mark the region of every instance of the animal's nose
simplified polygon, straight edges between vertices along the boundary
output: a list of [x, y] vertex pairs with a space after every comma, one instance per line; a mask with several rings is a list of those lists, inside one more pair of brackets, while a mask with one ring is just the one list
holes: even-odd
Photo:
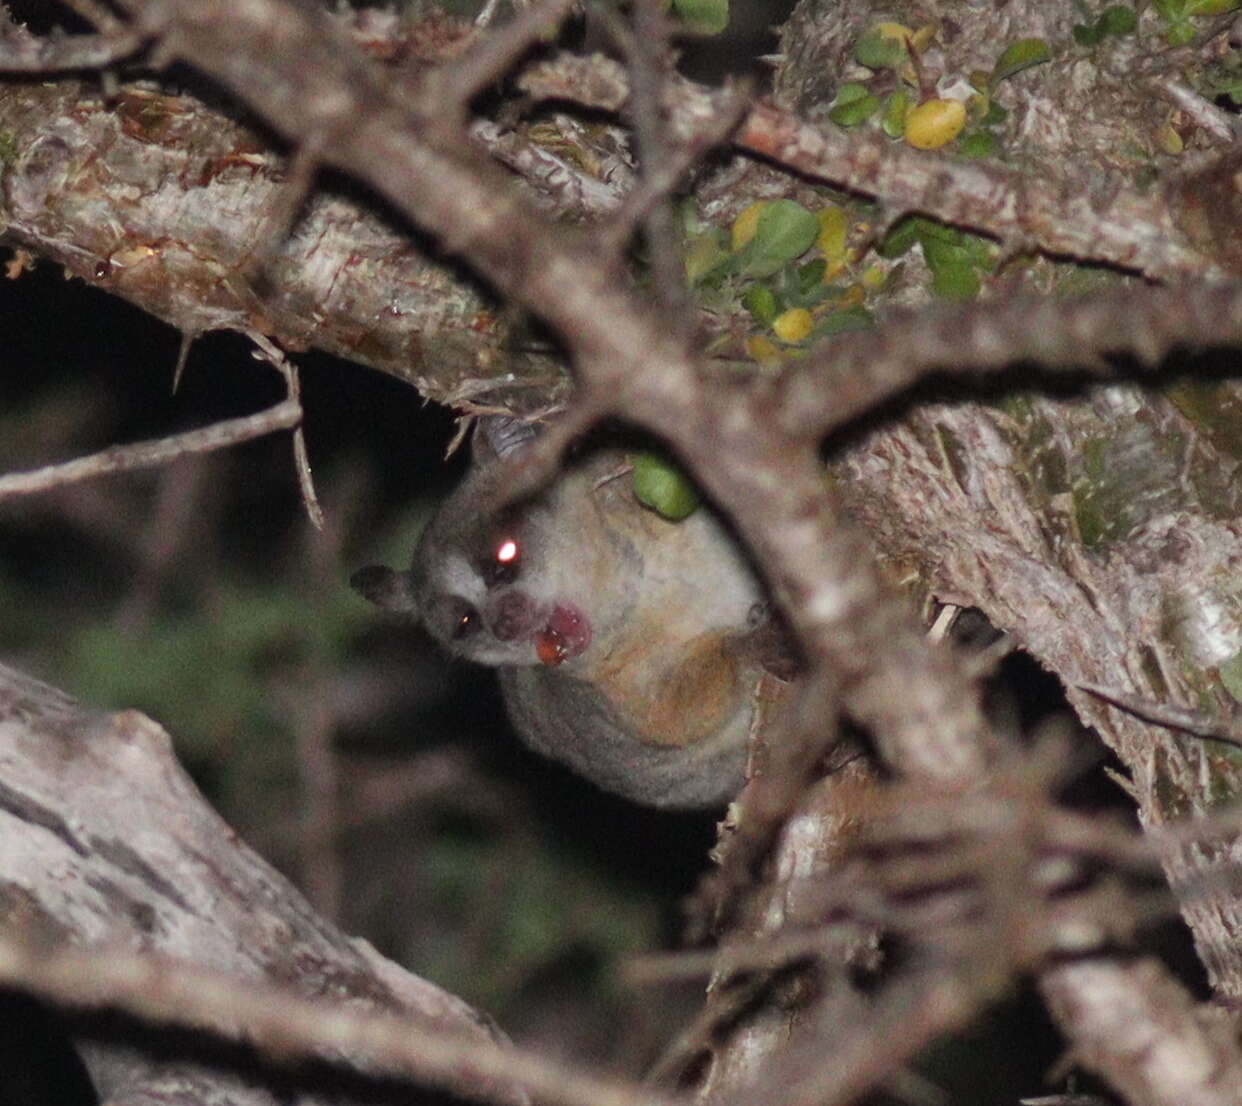
[[532, 633], [535, 617], [534, 604], [526, 594], [518, 591], [509, 591], [499, 597], [489, 605], [489, 625], [494, 636], [501, 641], [512, 641]]

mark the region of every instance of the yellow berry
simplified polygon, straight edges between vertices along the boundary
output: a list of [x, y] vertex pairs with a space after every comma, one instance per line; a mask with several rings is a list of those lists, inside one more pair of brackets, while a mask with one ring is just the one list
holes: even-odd
[[768, 205], [766, 201], [759, 201], [748, 206], [734, 220], [731, 230], [731, 242], [732, 250], [736, 252], [745, 246], [754, 238], [759, 218]]
[[773, 332], [783, 341], [789, 343], [795, 343], [804, 340], [810, 333], [813, 327], [813, 319], [810, 311], [804, 308], [793, 308], [787, 310], [778, 316], [772, 323]]
[[848, 220], [844, 211], [835, 205], [828, 205], [816, 213], [820, 228], [816, 241], [816, 246], [824, 257], [830, 261], [843, 259], [846, 251], [846, 241], [849, 229]]
[[919, 105], [910, 111], [906, 119], [904, 137], [908, 144], [919, 149], [936, 149], [955, 139], [965, 125], [967, 115], [965, 106], [958, 100], [932, 99]]
[[872, 265], [863, 272], [861, 279], [862, 284], [867, 288], [872, 289], [877, 289], [882, 286], [887, 276], [887, 272], [883, 266], [879, 265]]

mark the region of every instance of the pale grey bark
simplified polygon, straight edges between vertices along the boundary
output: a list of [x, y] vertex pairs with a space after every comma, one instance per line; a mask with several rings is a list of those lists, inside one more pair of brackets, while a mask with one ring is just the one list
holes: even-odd
[[[387, 961], [363, 941], [350, 939], [315, 914], [298, 891], [239, 839], [206, 802], [177, 762], [167, 732], [137, 711], [109, 714], [80, 706], [61, 692], [0, 665], [0, 926], [8, 939], [33, 941], [46, 962], [61, 948], [88, 949], [95, 958], [143, 953], [165, 961], [189, 963], [245, 985], [290, 987], [303, 996], [342, 1001], [358, 1012], [385, 1012], [406, 1016], [410, 1033], [465, 1036], [484, 1048], [503, 1040], [493, 1026], [459, 999]], [[141, 1042], [86, 1039], [82, 1053], [101, 1100], [113, 1102], [208, 1102], [231, 1106], [267, 1106], [284, 1099], [272, 1080], [274, 1069], [232, 1073], [212, 1063], [177, 1061], [144, 1049]], [[90, 959], [64, 990], [85, 999], [91, 988]], [[2, 973], [12, 982], [21, 976], [6, 945]], [[300, 1103], [346, 1101], [341, 1096], [300, 1095]]]

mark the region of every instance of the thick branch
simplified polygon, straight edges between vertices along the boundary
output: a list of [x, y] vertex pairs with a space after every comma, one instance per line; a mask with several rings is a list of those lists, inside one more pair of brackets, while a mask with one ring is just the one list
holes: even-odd
[[1116, 379], [1119, 367], [1104, 358], [1124, 354], [1153, 369], [1173, 351], [1242, 342], [1242, 282], [1169, 288], [1138, 287], [1065, 301], [1027, 295], [981, 304], [947, 305], [893, 314], [879, 329], [840, 336], [772, 384], [783, 426], [792, 434], [816, 436], [849, 423], [934, 373], [953, 376], [990, 374], [1032, 363], [1049, 372], [1088, 373]]
[[[402, 229], [342, 195], [317, 191], [301, 211], [289, 238], [272, 241], [268, 213], [280, 205], [288, 187], [283, 157], [271, 150], [269, 140], [192, 98], [127, 84], [108, 102], [75, 80], [0, 89], [0, 127], [17, 153], [4, 167], [0, 201], [7, 239], [64, 266], [68, 273], [142, 308], [192, 337], [214, 328], [264, 332], [292, 351], [314, 347], [382, 370], [413, 384], [426, 396], [450, 402], [508, 395], [534, 388], [526, 407], [553, 404], [567, 381], [550, 359], [508, 352], [507, 327], [497, 307], [450, 268], [425, 256]], [[255, 260], [264, 256], [268, 264], [256, 275]]]
[[[994, 235], [1013, 247], [1040, 249], [1085, 260], [1106, 261], [1156, 277], [1219, 276], [1222, 271], [1209, 234], [1192, 240], [1175, 218], [1176, 206], [1165, 193], [1136, 191], [1120, 175], [1087, 195], [1079, 183], [1047, 181], [995, 161], [980, 163], [911, 149], [873, 130], [848, 130], [828, 123], [812, 124], [768, 100], [755, 104], [732, 137], [736, 147], [819, 179], [881, 200], [893, 221], [906, 211], [917, 211]], [[601, 56], [586, 58], [563, 55], [522, 75], [520, 86], [532, 95], [574, 99], [583, 104], [617, 110], [625, 104], [631, 92], [621, 66]], [[682, 80], [669, 83], [666, 99], [674, 132], [687, 140], [718, 112], [712, 94], [691, 82]]]
[[[61, 693], [0, 665], [0, 922], [11, 934], [0, 942], [0, 978], [67, 1005], [91, 1008], [115, 1006], [161, 1023], [195, 1027], [269, 1051], [277, 1061], [313, 1056], [365, 1072], [397, 1074], [490, 1101], [522, 1103], [525, 1085], [549, 1103], [636, 1106], [637, 1100], [626, 1088], [511, 1049], [463, 1002], [385, 960], [364, 942], [350, 940], [314, 914], [297, 890], [248, 848], [208, 806], [174, 758], [167, 733], [136, 711], [105, 715], [85, 710]], [[85, 1054], [103, 1099], [119, 1093], [117, 1084], [164, 1078], [166, 1063], [152, 1055], [121, 1063], [108, 1043], [95, 1043]], [[243, 1106], [269, 1102], [261, 1086], [231, 1088], [227, 1101]], [[204, 1087], [232, 1086], [220, 1072], [194, 1075]]]

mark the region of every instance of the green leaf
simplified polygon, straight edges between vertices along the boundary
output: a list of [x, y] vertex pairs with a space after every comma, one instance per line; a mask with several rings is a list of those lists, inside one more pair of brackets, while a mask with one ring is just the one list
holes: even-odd
[[1089, 47], [1094, 46], [1101, 42], [1105, 36], [1105, 31], [1101, 20], [1088, 24], [1075, 24], [1071, 29], [1072, 36], [1078, 44]]
[[971, 234], [963, 230], [923, 216], [915, 216], [914, 220], [918, 240], [923, 247], [925, 255], [930, 251], [937, 256], [952, 254], [966, 259], [977, 266], [990, 266], [992, 257], [992, 246], [989, 240], [981, 235]]
[[874, 326], [874, 317], [870, 311], [860, 305], [855, 306], [830, 313], [822, 318], [813, 329], [808, 340], [815, 340], [841, 333], [868, 329]]
[[906, 116], [910, 107], [910, 97], [904, 89], [900, 89], [890, 94], [884, 102], [881, 124], [884, 133], [891, 138], [899, 138], [903, 135]]
[[828, 295], [827, 286], [823, 281], [823, 273], [827, 272], [828, 262], [821, 257], [816, 257], [799, 265], [785, 268], [776, 277], [776, 286], [772, 289], [776, 294], [776, 301], [782, 309], [789, 307], [812, 307]]
[[858, 82], [846, 82], [839, 86], [837, 93], [833, 101], [834, 105], [844, 105], [862, 99], [871, 94], [867, 86]]
[[963, 139], [959, 145], [959, 152], [964, 156], [970, 158], [977, 158], [990, 156], [996, 152], [997, 143], [994, 135], [987, 131], [977, 131]]
[[693, 33], [705, 35], [715, 35], [725, 30], [729, 22], [729, 0], [672, 0], [672, 7], [688, 29]]
[[847, 127], [856, 126], [864, 122], [878, 111], [881, 106], [879, 98], [873, 95], [868, 95], [859, 100], [852, 101], [847, 104], [834, 106], [829, 112], [829, 119], [840, 126]]
[[962, 232], [961, 248], [974, 266], [991, 271], [995, 267], [996, 253], [995, 244], [984, 236]]
[[798, 267], [796, 271], [796, 292], [801, 296], [818, 290], [823, 284], [824, 275], [827, 269], [827, 260], [821, 257], [808, 262]]
[[1187, 20], [1181, 20], [1170, 24], [1166, 32], [1166, 40], [1170, 46], [1175, 47], [1185, 45], [1193, 39], [1195, 34], [1195, 27]]
[[755, 284], [749, 288], [742, 298], [742, 304], [761, 325], [768, 326], [776, 318], [780, 311], [780, 307], [773, 291], [765, 285]]
[[711, 227], [700, 233], [692, 235], [687, 242], [683, 262], [688, 283], [694, 285], [715, 268], [718, 264], [729, 256], [727, 245], [727, 236], [722, 229]]
[[1185, 17], [1187, 0], [1154, 0], [1154, 6], [1161, 17], [1168, 22], [1178, 21]]
[[744, 263], [740, 271], [745, 275], [759, 278], [771, 275], [803, 254], [814, 243], [820, 225], [814, 214], [793, 200], [781, 199], [772, 202], [764, 209], [757, 222], [755, 236], [741, 252], [745, 254]]
[[827, 269], [827, 261], [821, 257], [791, 268], [784, 269], [779, 276], [779, 286], [775, 289], [778, 302], [786, 308], [797, 307], [811, 308], [826, 299], [844, 295], [845, 287], [824, 283], [824, 275]]
[[1228, 76], [1223, 78], [1216, 79], [1211, 82], [1211, 88], [1215, 95], [1228, 97], [1235, 106], [1242, 104], [1242, 78]]
[[989, 127], [1000, 125], [1008, 118], [1008, 110], [994, 100], [991, 100], [985, 113], [980, 121], [982, 126]]
[[908, 232], [920, 244], [925, 262], [931, 272], [931, 289], [934, 294], [947, 298], [972, 298], [981, 288], [981, 271], [990, 271], [995, 265], [994, 248], [987, 239], [921, 216], [915, 216], [908, 219], [912, 229]]
[[1134, 8], [1122, 5], [1114, 5], [1104, 10], [1096, 22], [1096, 26], [1105, 34], [1115, 36], [1125, 35], [1136, 30], [1138, 23], [1138, 16]]
[[693, 513], [699, 506], [699, 497], [693, 485], [681, 471], [664, 457], [648, 452], [635, 454], [633, 461], [633, 486], [636, 498], [643, 504], [671, 521], [681, 521]]
[[915, 231], [921, 244], [926, 248], [928, 243], [939, 244], [961, 248], [965, 245], [966, 234], [960, 229], [923, 216], [914, 216]]
[[997, 61], [992, 72], [992, 80], [994, 84], [1004, 80], [1027, 68], [1046, 62], [1051, 58], [1051, 51], [1046, 41], [1040, 38], [1026, 38], [1017, 41], [1006, 48]]
[[848, 82], [840, 86], [828, 114], [831, 121], [841, 126], [854, 126], [860, 124], [876, 112], [880, 106], [880, 100], [863, 85], [853, 82]]
[[926, 262], [933, 271], [961, 266], [972, 267], [972, 259], [968, 251], [964, 246], [950, 243], [934, 238], [921, 237], [920, 242]]
[[933, 267], [931, 287], [933, 293], [943, 298], [956, 299], [969, 299], [977, 295], [981, 288], [981, 280], [974, 268], [964, 262]]
[[1085, 46], [1095, 46], [1108, 36], [1121, 36], [1132, 32], [1137, 28], [1138, 16], [1134, 8], [1124, 5], [1112, 5], [1104, 10], [1096, 20], [1089, 24], [1077, 24], [1072, 29], [1073, 36], [1078, 43]]
[[909, 251], [918, 240], [918, 217], [908, 216], [901, 219], [890, 228], [876, 249], [880, 257], [891, 260], [899, 257]]
[[860, 64], [875, 70], [899, 68], [906, 61], [908, 56], [905, 43], [901, 39], [884, 35], [879, 30], [873, 29], [865, 34], [858, 41], [854, 50], [854, 57]]

